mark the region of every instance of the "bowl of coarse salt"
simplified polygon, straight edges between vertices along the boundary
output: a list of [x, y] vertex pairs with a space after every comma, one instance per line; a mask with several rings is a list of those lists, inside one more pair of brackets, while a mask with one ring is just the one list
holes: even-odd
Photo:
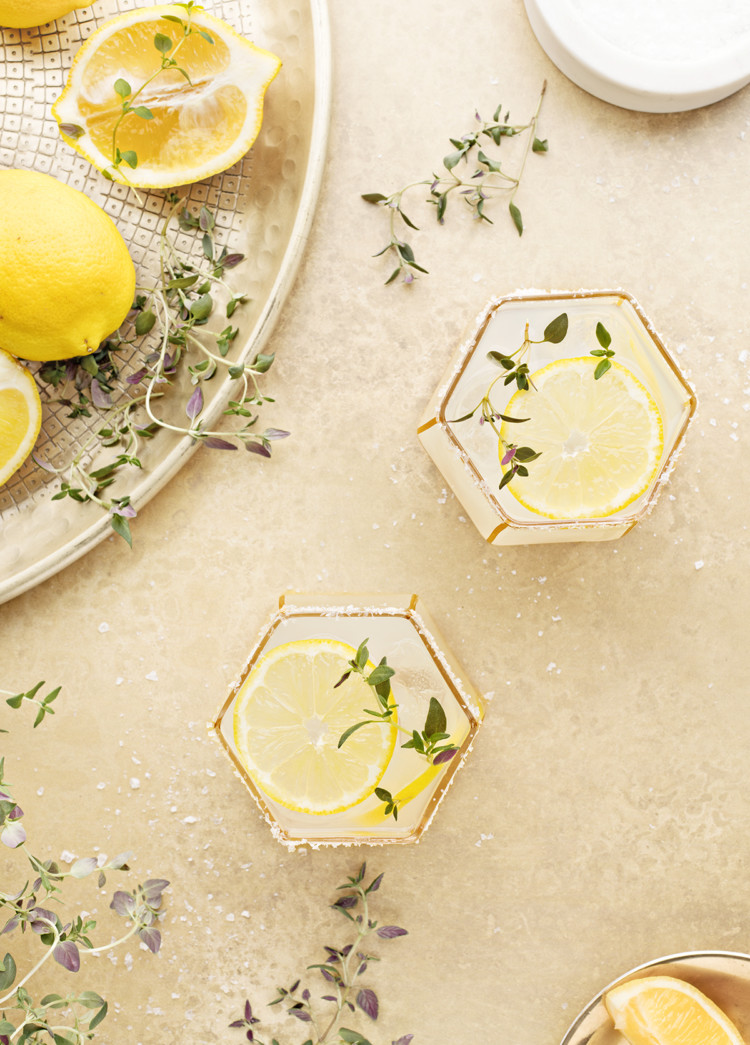
[[568, 78], [594, 96], [621, 107], [644, 112], [678, 112], [718, 102], [750, 83], [750, 2], [742, 0], [627, 0], [524, 0], [532, 30], [548, 56]]

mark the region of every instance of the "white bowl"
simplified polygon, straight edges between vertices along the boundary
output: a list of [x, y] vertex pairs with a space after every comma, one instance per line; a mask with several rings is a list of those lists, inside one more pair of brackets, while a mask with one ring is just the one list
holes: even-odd
[[548, 56], [567, 77], [594, 96], [624, 108], [647, 112], [674, 112], [697, 108], [721, 100], [750, 83], [750, 4], [745, 0], [720, 0], [692, 4], [684, 0], [632, 0], [627, 4], [610, 0], [524, 0], [532, 30]]

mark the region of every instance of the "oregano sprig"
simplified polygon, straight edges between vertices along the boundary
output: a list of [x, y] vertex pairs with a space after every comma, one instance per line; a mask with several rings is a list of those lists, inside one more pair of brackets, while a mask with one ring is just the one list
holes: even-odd
[[[455, 194], [463, 200], [476, 220], [493, 224], [485, 209], [486, 204], [494, 194], [507, 194], [509, 215], [519, 236], [524, 232], [522, 213], [515, 201], [529, 152], [543, 154], [548, 151], [548, 141], [537, 138], [536, 129], [546, 88], [545, 80], [533, 116], [526, 124], [510, 124], [508, 111], [502, 116], [502, 105], [498, 105], [490, 121], [483, 120], [479, 113], [475, 113], [476, 127], [459, 138], [450, 138], [453, 151], [442, 160], [443, 173], [433, 173], [431, 177], [412, 182], [392, 194], [373, 192], [362, 194], [363, 201], [388, 209], [390, 234], [388, 243], [373, 256], [389, 255], [396, 261], [396, 267], [385, 281], [387, 286], [401, 277], [405, 284], [413, 283], [418, 273], [427, 274], [428, 270], [416, 261], [413, 247], [404, 238], [401, 226], [417, 231], [419, 227], [405, 212], [402, 204], [404, 195], [418, 186], [428, 186], [427, 202], [435, 207], [436, 220], [443, 225], [451, 194]], [[515, 174], [508, 174], [497, 156], [493, 157], [484, 151], [485, 139], [500, 147], [503, 138], [511, 138], [525, 133], [527, 137], [522, 159]], [[469, 171], [456, 172], [463, 165]]]
[[[359, 1012], [375, 1023], [380, 1015], [380, 1000], [373, 988], [363, 985], [362, 979], [372, 962], [379, 961], [380, 957], [363, 948], [366, 939], [392, 940], [409, 934], [398, 925], [379, 925], [371, 913], [372, 894], [378, 891], [384, 877], [381, 873], [365, 885], [366, 866], [363, 862], [356, 875], [350, 877], [337, 891], [343, 893], [330, 907], [344, 917], [352, 930], [352, 938], [343, 946], [323, 946], [326, 954], [324, 961], [307, 966], [307, 972], [317, 971], [322, 978], [324, 994], [317, 1000], [313, 1000], [313, 993], [298, 976], [289, 988], [277, 987], [277, 996], [269, 1005], [282, 1006], [290, 1017], [306, 1026], [309, 1036], [303, 1045], [372, 1045], [361, 1031], [342, 1025]], [[280, 1045], [277, 1038], [260, 1037], [262, 1021], [253, 1011], [250, 1001], [246, 999], [240, 1017], [230, 1023], [229, 1027], [243, 1031], [247, 1040], [257, 1045]], [[414, 1035], [408, 1034], [398, 1038], [392, 1045], [410, 1045]]]
[[[61, 686], [57, 686], [43, 697], [36, 696], [45, 685], [45, 681], [39, 681], [27, 692], [15, 693], [0, 689], [0, 694], [6, 697], [5, 703], [14, 710], [20, 708], [25, 702], [29, 702], [38, 709], [33, 725], [35, 729], [44, 720], [45, 716], [55, 714], [55, 709], [51, 706], [61, 691]], [[1, 729], [0, 732], [8, 732]]]

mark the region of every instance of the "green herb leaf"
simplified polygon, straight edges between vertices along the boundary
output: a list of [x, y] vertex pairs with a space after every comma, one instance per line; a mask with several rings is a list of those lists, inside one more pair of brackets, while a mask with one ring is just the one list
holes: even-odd
[[436, 734], [441, 734], [445, 732], [447, 724], [445, 712], [441, 704], [435, 697], [431, 697], [424, 728], [424, 733], [426, 737], [431, 737]]
[[548, 143], [547, 139], [541, 140], [535, 137], [533, 141], [532, 147], [532, 151], [536, 153], [544, 153], [548, 152]]
[[120, 97], [125, 98], [129, 96], [132, 92], [130, 84], [125, 80], [119, 77], [114, 84], [114, 90]]
[[165, 34], [157, 33], [154, 37], [154, 45], [157, 51], [165, 55], [173, 46], [173, 41], [167, 36]]
[[544, 341], [555, 344], [557, 344], [563, 341], [568, 331], [568, 318], [567, 313], [562, 313], [550, 322], [544, 330]]
[[523, 222], [521, 212], [515, 203], [511, 201], [509, 204], [509, 210], [514, 224], [520, 237], [523, 233]]
[[599, 380], [611, 367], [611, 361], [607, 358], [603, 358], [597, 365], [595, 369], [594, 376], [595, 380]]
[[611, 336], [601, 322], [598, 322], [596, 328], [596, 336], [599, 343], [604, 350], [608, 349], [611, 343]]

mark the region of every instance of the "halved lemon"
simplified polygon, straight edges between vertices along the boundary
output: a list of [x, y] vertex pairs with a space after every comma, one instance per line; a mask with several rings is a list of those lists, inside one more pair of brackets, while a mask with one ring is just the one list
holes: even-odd
[[739, 1031], [722, 1010], [699, 990], [685, 981], [665, 976], [657, 976], [633, 980], [611, 990], [604, 996], [605, 1005], [617, 1029], [634, 1045], [745, 1045]]
[[[625, 367], [613, 361], [611, 368], [599, 381], [593, 378], [598, 359], [590, 356], [558, 360], [530, 375], [535, 388], [516, 392], [502, 413], [529, 420], [522, 424], [503, 423], [500, 430], [501, 440], [529, 446], [542, 455], [528, 464], [529, 476], [514, 478], [506, 487], [524, 507], [533, 512], [557, 520], [585, 519], [611, 516], [642, 495], [655, 476], [663, 450], [663, 426], [658, 407], [645, 386]], [[502, 442], [499, 449], [501, 460], [506, 452]]]
[[258, 662], [241, 686], [234, 708], [234, 736], [237, 750], [251, 778], [268, 797], [291, 810], [318, 815], [337, 813], [358, 804], [371, 794], [384, 774], [395, 745], [397, 733], [396, 724], [373, 722], [353, 733], [341, 748], [337, 747], [339, 738], [348, 727], [367, 718], [362, 709], [373, 706], [374, 692], [359, 674], [352, 673], [345, 682], [335, 688], [357, 650], [335, 640], [313, 639], [296, 641], [275, 647]]
[[[260, 132], [265, 91], [280, 69], [281, 59], [240, 36], [229, 25], [198, 8], [188, 13], [183, 5], [170, 4], [132, 10], [106, 21], [81, 47], [75, 56], [65, 88], [51, 109], [66, 142], [115, 181], [146, 188], [164, 188], [195, 182], [228, 168], [247, 152]], [[175, 62], [168, 68], [162, 68], [162, 62]]]
[[33, 376], [9, 354], [0, 349], [0, 485], [4, 484], [18, 469], [30, 454], [40, 430], [42, 413], [40, 397]]

